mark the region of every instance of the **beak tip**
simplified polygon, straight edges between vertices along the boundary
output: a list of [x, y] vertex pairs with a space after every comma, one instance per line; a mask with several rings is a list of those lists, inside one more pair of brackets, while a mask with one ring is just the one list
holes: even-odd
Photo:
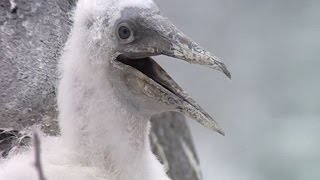
[[225, 74], [230, 80], [231, 78], [231, 74], [227, 67], [224, 63], [220, 62], [218, 62], [218, 66], [219, 70]]
[[231, 78], [231, 73], [226, 69], [226, 70], [222, 72], [225, 74], [230, 80]]
[[223, 136], [225, 136], [225, 134], [222, 129], [218, 129], [217, 132]]

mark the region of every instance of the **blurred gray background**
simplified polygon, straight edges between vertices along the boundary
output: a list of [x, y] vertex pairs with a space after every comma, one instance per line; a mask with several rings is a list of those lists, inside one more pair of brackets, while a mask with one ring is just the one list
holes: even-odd
[[314, 0], [203, 0], [156, 0], [163, 14], [170, 18], [173, 22], [191, 38], [223, 60], [228, 66], [232, 74], [232, 81], [224, 77], [221, 73], [197, 66], [192, 66], [183, 62], [163, 57], [157, 59], [174, 78], [184, 88], [219, 122], [226, 132], [227, 136], [223, 137], [199, 126], [190, 120], [190, 124], [203, 171], [204, 180], [320, 180], [320, 70], [320, 0]]

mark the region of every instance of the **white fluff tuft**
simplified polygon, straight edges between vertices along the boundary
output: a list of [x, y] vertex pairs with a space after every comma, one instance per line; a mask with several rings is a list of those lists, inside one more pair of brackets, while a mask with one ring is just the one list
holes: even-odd
[[131, 7], [136, 7], [144, 9], [145, 8], [149, 8], [155, 5], [153, 1], [154, 0], [79, 0], [78, 5], [77, 3], [77, 8], [81, 8], [81, 11], [86, 12], [102, 12], [106, 10], [104, 9], [108, 9], [110, 11], [114, 11], [114, 12], [123, 10], [124, 8]]

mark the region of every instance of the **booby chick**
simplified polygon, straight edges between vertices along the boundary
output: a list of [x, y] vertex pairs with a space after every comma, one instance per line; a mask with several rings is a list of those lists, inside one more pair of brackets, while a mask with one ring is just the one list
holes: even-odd
[[[59, 121], [62, 135], [58, 137], [42, 137], [42, 161], [45, 177], [49, 180], [170, 180], [163, 167], [151, 151], [148, 134], [150, 127], [150, 117], [157, 113], [165, 111], [178, 111], [190, 117], [206, 127], [223, 134], [222, 130], [209, 114], [204, 111], [150, 56], [164, 55], [183, 60], [190, 63], [206, 66], [221, 71], [230, 78], [230, 74], [225, 65], [208, 52], [204, 50], [178, 30], [168, 19], [163, 17], [152, 0], [79, 0], [73, 16], [74, 23], [70, 35], [60, 59], [59, 68], [61, 74], [58, 89]], [[1, 160], [0, 169], [0, 180], [38, 180], [34, 164], [33, 148], [17, 154], [10, 154], [8, 159]]]

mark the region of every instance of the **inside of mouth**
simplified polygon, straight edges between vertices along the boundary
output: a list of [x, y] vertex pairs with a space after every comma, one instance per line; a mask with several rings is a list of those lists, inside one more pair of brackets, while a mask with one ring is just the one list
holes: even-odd
[[124, 64], [132, 67], [141, 72], [150, 78], [152, 78], [154, 80], [152, 77], [154, 76], [153, 67], [153, 65], [151, 61], [152, 59], [149, 57], [138, 59], [131, 59], [123, 55], [119, 55], [116, 60]]
[[[119, 55], [116, 60], [124, 64], [132, 67], [139, 71], [162, 86], [163, 87], [168, 90], [172, 93], [178, 96], [179, 96], [171, 87], [173, 80], [157, 62], [152, 59], [153, 58], [148, 57], [137, 59], [132, 59], [127, 57], [123, 55]], [[177, 88], [181, 88], [177, 86], [176, 84]]]

